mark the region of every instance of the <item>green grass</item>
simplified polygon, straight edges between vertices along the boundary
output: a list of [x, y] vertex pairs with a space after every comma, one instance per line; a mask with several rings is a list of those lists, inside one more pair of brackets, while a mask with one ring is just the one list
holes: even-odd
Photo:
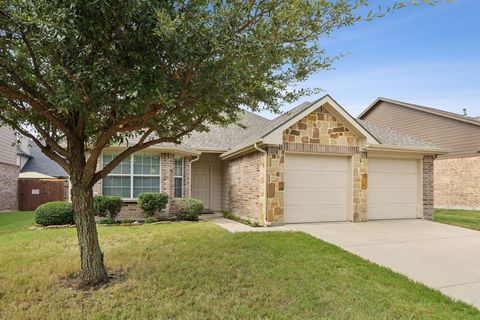
[[480, 211], [464, 210], [442, 209], [435, 209], [434, 218], [435, 221], [439, 222], [458, 226], [472, 229], [480, 231]]
[[0, 214], [0, 319], [253, 319], [480, 319], [480, 311], [463, 303], [456, 302], [433, 290], [303, 233], [283, 232], [241, 233], [231, 234], [208, 222], [157, 225], [98, 227], [108, 270], [124, 274], [124, 279], [99, 290], [90, 292], [77, 291], [66, 286], [61, 279], [79, 269], [77, 243], [74, 229], [43, 230], [33, 231], [26, 230], [33, 222], [33, 214]]

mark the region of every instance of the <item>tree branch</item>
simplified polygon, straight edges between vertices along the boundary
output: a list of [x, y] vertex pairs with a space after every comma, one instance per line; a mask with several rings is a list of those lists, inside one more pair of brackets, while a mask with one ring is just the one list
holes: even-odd
[[138, 143], [133, 146], [126, 149], [122, 152], [116, 157], [106, 166], [101, 170], [95, 173], [91, 185], [92, 186], [100, 180], [105, 177], [118, 165], [129, 156], [136, 152], [157, 144], [167, 142], [176, 143], [178, 144], [180, 138], [190, 133], [196, 129], [206, 119], [205, 115], [197, 119], [191, 126], [172, 137], [154, 139], [147, 142], [143, 141], [148, 137], [147, 132], [142, 136]]
[[31, 133], [16, 124], [1, 116], [0, 115], [0, 119], [1, 119], [23, 135], [31, 139], [40, 149], [43, 153], [58, 164], [67, 172], [69, 172], [69, 168], [68, 163], [65, 158], [62, 157], [58, 154], [53, 151], [51, 147], [47, 145], [43, 145], [40, 140]]
[[0, 82], [0, 92], [6, 96], [11, 99], [16, 100], [22, 101], [26, 103], [34, 109], [41, 115], [54, 124], [68, 136], [72, 134], [66, 125], [61, 121], [50, 113], [46, 107], [36, 100], [18, 91], [11, 88], [7, 85]]
[[35, 54], [32, 46], [26, 35], [23, 31], [20, 31], [22, 39], [26, 46], [30, 56], [32, 62], [34, 73], [38, 81], [41, 82], [50, 93], [50, 94], [54, 94], [54, 91], [50, 85], [49, 85], [41, 74], [39, 65], [38, 60]]

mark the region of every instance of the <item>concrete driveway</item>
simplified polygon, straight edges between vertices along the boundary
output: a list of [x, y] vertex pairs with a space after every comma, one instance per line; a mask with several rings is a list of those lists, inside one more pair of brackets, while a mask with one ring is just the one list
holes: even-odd
[[480, 232], [458, 227], [451, 226], [424, 220], [387, 220], [383, 221], [370, 221], [366, 223], [331, 223], [309, 224], [289, 224], [288, 229], [302, 231], [327, 242], [334, 244], [352, 253], [383, 266], [387, 267], [425, 285], [439, 290], [445, 294], [452, 297], [474, 305], [480, 309]]

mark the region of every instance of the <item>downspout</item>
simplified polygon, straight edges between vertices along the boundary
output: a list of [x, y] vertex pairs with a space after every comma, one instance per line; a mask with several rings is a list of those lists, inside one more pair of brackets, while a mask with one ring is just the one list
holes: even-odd
[[189, 163], [189, 176], [190, 174], [189, 181], [189, 198], [191, 198], [192, 192], [192, 163], [199, 160], [200, 156], [199, 155], [195, 157], [197, 158], [192, 159]]
[[268, 185], [267, 181], [268, 175], [268, 162], [267, 151], [264, 150], [258, 147], [257, 143], [254, 143], [254, 148], [265, 155], [265, 161], [264, 180], [265, 187], [264, 194], [264, 200], [263, 198], [264, 203], [263, 207], [264, 213], [264, 217], [263, 221], [265, 225], [266, 226], [270, 226], [272, 223], [268, 221], [267, 216], [267, 203]]

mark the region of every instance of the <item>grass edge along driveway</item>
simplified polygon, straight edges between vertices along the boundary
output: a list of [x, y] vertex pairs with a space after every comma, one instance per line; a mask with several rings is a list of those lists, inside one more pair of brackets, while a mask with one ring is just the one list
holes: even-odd
[[470, 210], [443, 209], [442, 209], [435, 209], [434, 217], [434, 221], [442, 223], [448, 224], [480, 231], [480, 211]]

